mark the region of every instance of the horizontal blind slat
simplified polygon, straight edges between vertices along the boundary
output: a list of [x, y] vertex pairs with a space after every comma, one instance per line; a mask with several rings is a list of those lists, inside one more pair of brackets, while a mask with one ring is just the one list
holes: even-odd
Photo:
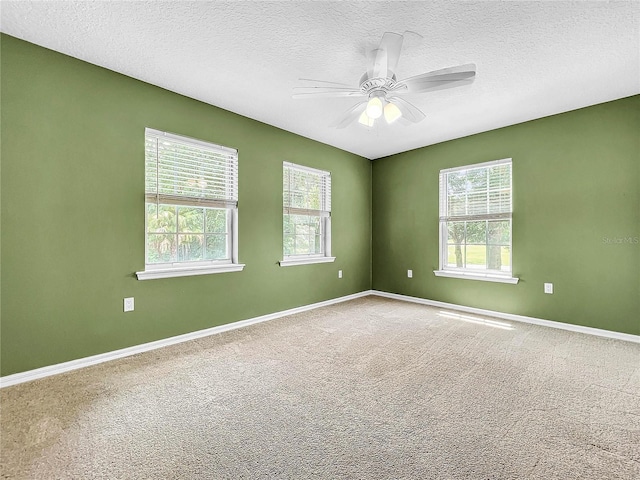
[[237, 202], [204, 198], [181, 196], [146, 194], [145, 198], [147, 202], [162, 204], [213, 208], [233, 208], [237, 206]]
[[237, 151], [197, 140], [147, 129], [145, 148], [146, 159], [145, 163], [146, 175], [145, 188], [147, 195], [152, 195], [158, 202], [159, 198], [179, 204], [190, 204], [195, 203], [201, 205], [237, 205], [238, 193], [238, 170]]
[[297, 215], [317, 216], [324, 217], [329, 216], [329, 212], [321, 210], [305, 209], [301, 208], [289, 207], [284, 207], [282, 212], [286, 214]]
[[168, 132], [164, 132], [148, 128], [145, 128], [145, 137], [151, 141], [158, 141], [162, 143], [178, 143], [191, 146], [195, 146], [207, 150], [211, 150], [223, 152], [226, 152], [237, 155], [237, 149], [214, 144], [210, 142], [174, 134]]
[[230, 161], [220, 161], [214, 158], [210, 157], [199, 158], [187, 157], [176, 155], [167, 155], [163, 153], [157, 157], [152, 157], [154, 162], [155, 161], [168, 166], [168, 167], [180, 165], [184, 168], [201, 168], [209, 170], [234, 170], [234, 164]]
[[313, 211], [321, 211], [330, 212], [331, 208], [331, 179], [330, 172], [327, 172], [283, 162], [283, 204], [285, 208], [299, 209]]
[[500, 213], [498, 214], [492, 214], [470, 215], [442, 216], [438, 219], [443, 222], [446, 221], [448, 222], [453, 221], [471, 221], [501, 219], [512, 219], [512, 213]]
[[510, 215], [512, 209], [511, 188], [511, 165], [510, 160], [492, 162], [486, 166], [474, 167], [441, 171], [439, 179], [440, 205], [440, 218], [450, 220], [477, 219], [496, 218], [506, 214]]

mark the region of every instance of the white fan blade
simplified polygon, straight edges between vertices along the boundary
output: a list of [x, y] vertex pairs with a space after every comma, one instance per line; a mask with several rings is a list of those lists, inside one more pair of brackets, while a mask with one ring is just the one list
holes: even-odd
[[[460, 85], [471, 83], [474, 79], [476, 74], [475, 64], [467, 64], [433, 71], [407, 78], [399, 81], [398, 84], [402, 85], [406, 85], [408, 93], [417, 93], [421, 91], [429, 90], [433, 87], [441, 87], [448, 83], [457, 82], [465, 82]], [[457, 84], [452, 86], [460, 86]]]
[[425, 78], [442, 75], [453, 74], [462, 74], [460, 79], [466, 78], [470, 75], [471, 76], [475, 75], [476, 69], [476, 65], [472, 63], [450, 67], [445, 68], [424, 73], [419, 75], [414, 76], [401, 80], [404, 81], [411, 80], [419, 78]]
[[423, 112], [413, 105], [402, 98], [393, 96], [388, 98], [389, 102], [397, 106], [402, 113], [402, 118], [407, 120], [413, 123], [417, 123], [423, 120], [426, 116]]
[[368, 102], [364, 101], [357, 104], [352, 107], [348, 110], [339, 118], [335, 121], [328, 126], [340, 129], [344, 128], [358, 118], [366, 108]]
[[384, 48], [387, 53], [387, 70], [385, 77], [390, 76], [389, 70], [393, 73], [395, 73], [400, 55], [404, 38], [403, 35], [390, 32], [386, 32], [383, 36], [380, 48]]
[[313, 87], [294, 87], [293, 89], [294, 93], [303, 93], [326, 92], [357, 92], [362, 93], [362, 90], [352, 87], [348, 87], [326, 86], [317, 86]]
[[386, 78], [387, 68], [387, 55], [385, 50], [379, 48], [373, 51], [373, 65], [372, 63], [370, 78], [376, 78], [381, 77]]
[[362, 94], [358, 92], [359, 93], [339, 92], [319, 92], [315, 93], [303, 93], [291, 95], [293, 99], [299, 99], [322, 98], [336, 98], [355, 97], [362, 96]]
[[[349, 88], [354, 88], [354, 86], [350, 84], [341, 83], [337, 82], [321, 80], [303, 78], [299, 78], [299, 81], [304, 82], [319, 84], [315, 86], [325, 86], [329, 87], [331, 86]], [[314, 86], [312, 85], [307, 85], [310, 86]]]
[[414, 94], [428, 92], [463, 86], [473, 83], [472, 79], [468, 80], [452, 81], [446, 81], [424, 82], [407, 85], [407, 89], [394, 92], [396, 94]]
[[406, 79], [400, 81], [405, 84], [410, 83], [438, 82], [440, 81], [456, 81], [473, 79], [476, 75], [475, 71], [463, 71], [465, 72], [448, 73], [438, 74], [434, 74], [431, 72]]
[[343, 83], [321, 80], [302, 78], [298, 79], [307, 85], [298, 87], [294, 87], [292, 98], [296, 99], [309, 98], [337, 97], [356, 96], [362, 95], [362, 92], [356, 87], [352, 85]]
[[374, 50], [374, 55], [373, 64], [371, 70], [371, 78], [386, 78], [391, 75], [389, 71], [395, 73], [401, 51], [403, 39], [402, 35], [391, 32], [385, 32], [379, 45], [378, 49]]
[[364, 95], [361, 90], [352, 88], [332, 87], [295, 87], [293, 96], [291, 97], [295, 99], [312, 98], [342, 97], [358, 96], [362, 96]]
[[423, 40], [423, 36], [413, 31], [407, 30], [403, 32], [403, 50], [411, 49], [421, 44]]

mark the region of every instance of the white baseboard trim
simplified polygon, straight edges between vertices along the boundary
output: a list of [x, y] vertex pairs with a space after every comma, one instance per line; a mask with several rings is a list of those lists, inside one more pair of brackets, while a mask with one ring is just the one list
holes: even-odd
[[373, 290], [367, 290], [353, 294], [277, 312], [193, 332], [100, 354], [14, 374], [0, 377], [0, 388], [6, 387], [78, 369], [184, 342], [228, 331], [314, 309], [372, 295], [420, 304], [509, 320], [582, 333], [631, 342], [640, 343], [640, 336], [601, 329], [547, 320], [442, 302], [416, 297]]
[[371, 295], [372, 291], [368, 290], [357, 293], [269, 314], [180, 335], [117, 350], [31, 370], [10, 375], [0, 377], [0, 388], [6, 387], [58, 374], [113, 360], [188, 341], [224, 332], [310, 310]]
[[442, 308], [461, 311], [469, 313], [494, 317], [502, 319], [532, 324], [548, 327], [593, 335], [636, 343], [640, 343], [640, 336], [590, 327], [571, 324], [525, 316], [494, 311], [477, 308], [442, 302], [404, 295], [372, 290], [371, 294], [377, 296]]

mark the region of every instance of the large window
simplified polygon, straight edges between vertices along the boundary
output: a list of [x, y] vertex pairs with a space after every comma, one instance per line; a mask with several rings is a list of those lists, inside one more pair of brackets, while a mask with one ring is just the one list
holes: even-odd
[[243, 266], [238, 263], [237, 248], [238, 155], [236, 150], [189, 138], [146, 128], [145, 134], [145, 256], [145, 271], [137, 273], [138, 279], [160, 278], [242, 270]]
[[284, 162], [283, 167], [283, 260], [280, 265], [285, 266], [310, 263], [330, 262], [336, 260], [331, 255], [331, 176], [329, 172]]
[[440, 269], [434, 273], [439, 276], [448, 276], [517, 283], [517, 279], [512, 277], [512, 244], [511, 240], [512, 220], [512, 167], [511, 158], [444, 170], [440, 172], [439, 192], [440, 196]]

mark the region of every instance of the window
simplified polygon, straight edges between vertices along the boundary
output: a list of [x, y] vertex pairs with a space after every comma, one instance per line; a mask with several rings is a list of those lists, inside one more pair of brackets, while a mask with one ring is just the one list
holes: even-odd
[[244, 265], [238, 263], [237, 244], [238, 156], [236, 150], [197, 140], [147, 128], [145, 132], [145, 271], [136, 273], [139, 280], [235, 271], [243, 270]]
[[485, 280], [509, 283], [517, 283], [518, 279], [512, 277], [512, 244], [511, 240], [512, 218], [512, 183], [511, 179], [512, 165], [511, 158], [496, 161], [456, 168], [441, 170], [439, 183], [440, 203], [440, 270], [433, 272], [438, 276], [444, 276]]
[[287, 266], [311, 263], [333, 262], [335, 258], [331, 256], [331, 173], [285, 162], [283, 166], [283, 260], [279, 265]]

